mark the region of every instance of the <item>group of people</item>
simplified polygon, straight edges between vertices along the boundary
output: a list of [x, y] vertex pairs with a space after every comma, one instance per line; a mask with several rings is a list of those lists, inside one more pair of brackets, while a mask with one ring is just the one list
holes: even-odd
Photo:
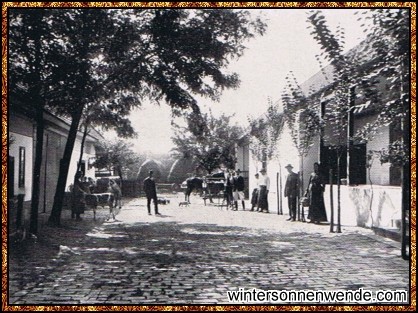
[[[72, 212], [71, 217], [76, 219], [77, 221], [81, 221], [82, 219], [80, 215], [84, 213], [86, 206], [86, 195], [95, 193], [98, 186], [96, 182], [90, 177], [85, 177], [81, 171], [78, 171], [76, 174], [73, 187], [72, 188]], [[120, 187], [114, 179], [110, 179], [107, 186], [105, 186], [104, 192], [108, 192], [113, 194], [115, 208], [117, 205], [120, 209], [122, 205], [122, 192]]]
[[[310, 176], [308, 186], [303, 197], [308, 197], [309, 207], [309, 211], [308, 215], [309, 223], [314, 223], [318, 224], [321, 222], [326, 222], [327, 220], [323, 194], [325, 190], [325, 184], [320, 173], [320, 166], [316, 161], [314, 164], [314, 170]], [[293, 171], [293, 166], [289, 163], [286, 167], [288, 174], [285, 185], [284, 196], [288, 198], [289, 217], [288, 221], [296, 221], [297, 200], [299, 196], [299, 175]]]
[[[320, 174], [320, 167], [319, 163], [314, 163], [314, 171], [311, 173], [307, 189], [304, 196], [308, 198], [309, 204], [309, 211], [308, 215], [309, 223], [315, 223], [326, 222], [327, 220], [323, 194], [325, 190], [325, 185], [321, 175]], [[266, 171], [263, 167], [260, 172], [255, 174], [256, 186], [252, 193], [251, 202], [252, 206], [251, 211], [265, 212], [269, 213], [268, 204], [268, 196], [270, 184], [270, 179], [266, 173]], [[299, 175], [293, 171], [293, 166], [289, 164], [285, 166], [288, 173], [285, 185], [284, 195], [288, 200], [289, 216], [288, 221], [296, 221], [298, 200], [300, 192]]]
[[245, 181], [243, 176], [241, 176], [241, 172], [239, 168], [237, 171], [231, 170], [224, 170], [224, 193], [227, 207], [231, 207], [232, 210], [238, 210], [238, 201], [242, 200], [241, 201], [243, 210], [245, 210], [245, 197], [244, 193], [245, 187]]
[[251, 202], [252, 206], [251, 211], [254, 211], [255, 207], [257, 212], [269, 213], [268, 196], [269, 191], [270, 187], [270, 179], [266, 172], [266, 168], [262, 168], [259, 172], [255, 174], [256, 186], [252, 193]]
[[[309, 223], [319, 223], [327, 220], [323, 194], [325, 190], [325, 184], [320, 173], [320, 167], [319, 163], [314, 163], [314, 171], [311, 173], [307, 189], [304, 196], [309, 199], [309, 211], [308, 215]], [[238, 201], [241, 201], [243, 210], [245, 210], [245, 197], [244, 193], [245, 187], [245, 182], [240, 170], [224, 170], [224, 199], [232, 210], [238, 210]], [[259, 172], [255, 174], [256, 186], [252, 193], [251, 202], [252, 206], [250, 210], [253, 211], [269, 213], [269, 208], [268, 197], [270, 186], [270, 179], [264, 167]], [[285, 185], [284, 196], [288, 198], [289, 217], [287, 221], [296, 221], [298, 199], [300, 194], [299, 175], [293, 171], [293, 166], [289, 164], [285, 166], [288, 173]], [[148, 214], [151, 215], [151, 200], [153, 200], [156, 215], [161, 215], [158, 210], [158, 203], [156, 187], [153, 175], [153, 171], [151, 170], [148, 177], [143, 181], [143, 188], [147, 198], [147, 204]]]

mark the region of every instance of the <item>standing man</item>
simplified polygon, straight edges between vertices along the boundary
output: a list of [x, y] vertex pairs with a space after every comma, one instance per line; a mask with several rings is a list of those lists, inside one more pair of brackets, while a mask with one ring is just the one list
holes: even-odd
[[242, 204], [243, 210], [245, 210], [244, 191], [245, 187], [245, 183], [244, 178], [240, 175], [241, 173], [240, 169], [237, 169], [235, 177], [234, 175], [234, 180], [233, 189], [234, 187], [233, 194], [234, 200], [235, 210], [238, 210], [238, 200], [242, 200]]
[[224, 172], [224, 202], [226, 199], [227, 205], [227, 210], [230, 206], [231, 207], [233, 211], [233, 185], [234, 181], [233, 176], [229, 169], [225, 169]]
[[259, 173], [256, 173], [255, 175], [256, 189], [255, 187], [252, 193], [251, 203], [252, 205], [251, 211], [254, 211], [254, 208], [257, 207], [257, 211], [259, 211], [258, 204], [259, 185]]
[[153, 176], [153, 171], [151, 170], [149, 171], [149, 175], [144, 181], [143, 187], [147, 198], [147, 204], [148, 214], [151, 215], [151, 207], [150, 209], [151, 200], [153, 200], [155, 209], [155, 215], [161, 215], [158, 211], [158, 201], [157, 197], [156, 186]]
[[268, 204], [268, 195], [270, 184], [270, 179], [266, 173], [266, 169], [262, 168], [260, 171], [261, 177], [260, 175], [259, 182], [259, 191], [258, 206], [261, 212], [269, 213]]
[[292, 171], [293, 167], [290, 163], [284, 168], [286, 168], [289, 174], [288, 174], [285, 186], [284, 195], [284, 196], [288, 198], [289, 217], [286, 221], [296, 221], [296, 212], [297, 200], [299, 189], [299, 179], [298, 174], [297, 174]]

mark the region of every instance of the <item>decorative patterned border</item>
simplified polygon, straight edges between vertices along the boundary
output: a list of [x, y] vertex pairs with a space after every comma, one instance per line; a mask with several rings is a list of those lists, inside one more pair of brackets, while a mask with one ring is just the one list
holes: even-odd
[[[7, 311], [59, 311], [63, 310], [67, 311], [146, 311], [158, 311], [162, 310], [169, 311], [197, 310], [214, 311], [307, 311], [311, 310], [350, 311], [368, 310], [373, 311], [416, 311], [416, 3], [412, 2], [3, 2], [2, 7], [2, 310]], [[18, 8], [30, 7], [143, 7], [163, 7], [192, 8], [203, 7], [258, 8], [313, 8], [317, 7], [326, 8], [343, 8], [402, 7], [411, 9], [411, 119], [411, 222], [411, 306], [11, 306], [7, 305], [8, 279], [7, 254], [8, 237], [7, 232], [7, 213], [7, 136], [8, 132], [7, 121], [8, 112], [7, 95], [7, 59], [8, 29], [7, 14], [8, 8]]]

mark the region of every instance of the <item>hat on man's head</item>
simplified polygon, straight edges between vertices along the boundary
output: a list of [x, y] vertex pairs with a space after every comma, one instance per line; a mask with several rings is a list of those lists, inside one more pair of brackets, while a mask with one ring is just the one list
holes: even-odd
[[258, 172], [263, 173], [267, 172], [266, 171], [266, 170], [267, 169], [263, 168]]
[[289, 164], [285, 166], [286, 169], [289, 168], [293, 169], [292, 168], [294, 167], [290, 164]]
[[237, 174], [241, 173], [240, 169], [238, 169], [237, 168], [236, 173], [239, 173]]

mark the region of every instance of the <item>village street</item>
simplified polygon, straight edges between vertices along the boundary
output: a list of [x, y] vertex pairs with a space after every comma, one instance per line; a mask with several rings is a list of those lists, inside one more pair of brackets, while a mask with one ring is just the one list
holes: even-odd
[[204, 206], [202, 199], [195, 195], [191, 197], [192, 205], [178, 207], [183, 195], [170, 195], [170, 204], [160, 206], [161, 216], [148, 215], [144, 197], [127, 200], [115, 220], [105, 221], [106, 213], [102, 209], [98, 221], [93, 221], [91, 212], [85, 213], [81, 223], [70, 219], [67, 211], [63, 212], [63, 227], [57, 230], [43, 225], [42, 232], [51, 231], [50, 236], [40, 236], [36, 242], [30, 240], [25, 246], [13, 245], [9, 255], [9, 305], [80, 305], [219, 304], [228, 304], [227, 291], [255, 288], [265, 290], [299, 290], [303, 289], [322, 290], [356, 290], [360, 288], [372, 290], [409, 290], [409, 263], [401, 258], [399, 243], [375, 235], [368, 229], [343, 226], [341, 234], [329, 233], [329, 226], [287, 221], [288, 215], [270, 214], [238, 210], [234, 211], [212, 205]]

